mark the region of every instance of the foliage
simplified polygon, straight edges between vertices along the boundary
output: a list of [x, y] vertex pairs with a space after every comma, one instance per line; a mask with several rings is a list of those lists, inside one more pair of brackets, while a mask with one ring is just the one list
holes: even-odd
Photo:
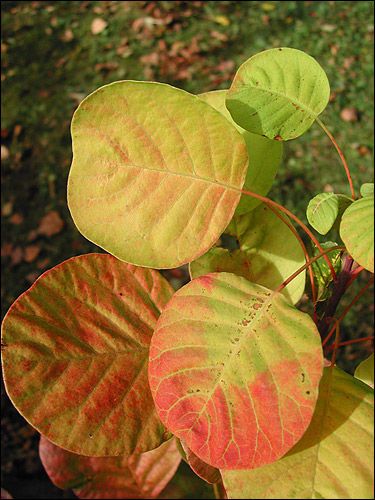
[[[68, 204], [76, 225], [86, 237], [114, 255], [90, 254], [67, 260], [46, 273], [12, 305], [3, 322], [3, 366], [6, 388], [15, 406], [42, 435], [42, 457], [50, 439], [49, 461], [62, 461], [68, 472], [90, 489], [96, 487], [96, 477], [86, 467], [101, 475], [101, 458], [130, 476], [129, 490], [140, 484], [132, 464], [157, 451], [174, 436], [182, 441], [183, 456], [201, 476], [214, 484], [217, 497], [225, 494], [216, 483], [219, 469], [228, 498], [269, 498], [270, 489], [263, 491], [267, 474], [283, 476], [283, 483], [270, 493], [284, 498], [349, 497], [371, 498], [372, 388], [334, 367], [340, 336], [340, 320], [333, 317], [342, 295], [363, 267], [373, 273], [373, 233], [368, 231], [373, 216], [373, 195], [368, 188], [357, 201], [347, 163], [337, 144], [318, 117], [328, 103], [329, 87], [325, 72], [313, 58], [299, 50], [282, 47], [260, 53], [243, 63], [224, 99], [231, 119], [205, 99], [164, 84], [126, 81], [102, 87], [82, 101], [72, 120], [73, 160], [68, 183]], [[353, 203], [330, 218], [339, 226], [343, 244], [324, 249], [310, 229], [286, 208], [264, 196], [270, 184], [265, 182], [258, 193], [246, 169], [252, 170], [252, 149], [257, 150], [255, 168], [260, 168], [260, 155], [268, 152], [263, 141], [246, 141], [246, 133], [264, 135], [275, 142], [295, 138], [317, 121], [339, 152], [349, 181]], [[239, 266], [219, 262], [229, 254], [217, 253], [214, 259], [204, 258], [228, 226], [240, 244]], [[193, 279], [175, 294], [157, 271], [146, 268], [172, 268], [190, 261]], [[296, 306], [303, 291], [305, 268], [309, 269], [313, 318]], [[318, 249], [312, 259], [287, 215], [309, 236]], [[323, 258], [333, 278], [325, 281], [311, 273], [311, 265]], [[263, 203], [235, 211], [243, 194]], [[331, 286], [317, 314], [317, 295], [314, 278], [325, 291]], [[168, 482], [158, 476], [149, 496], [158, 495]], [[342, 266], [334, 266], [327, 253], [341, 250]], [[97, 488], [110, 490], [113, 478], [109, 473]], [[303, 464], [297, 479], [283, 474]], [[194, 274], [195, 260], [205, 259], [202, 272]], [[324, 359], [332, 349], [333, 354], [323, 375]], [[325, 204], [316, 205], [313, 214], [318, 217]], [[348, 456], [353, 438], [358, 448]], [[336, 330], [334, 344], [327, 343]], [[232, 124], [232, 119], [247, 132]]]

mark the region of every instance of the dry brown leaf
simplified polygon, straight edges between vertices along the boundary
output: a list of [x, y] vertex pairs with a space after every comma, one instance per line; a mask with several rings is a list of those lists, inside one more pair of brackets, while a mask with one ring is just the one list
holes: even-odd
[[30, 245], [26, 247], [24, 253], [24, 259], [25, 261], [30, 263], [30, 262], [34, 261], [39, 254], [41, 249], [39, 245]]
[[22, 223], [24, 219], [22, 215], [18, 213], [16, 213], [9, 218], [10, 222], [15, 225], [18, 225]]
[[51, 211], [42, 218], [39, 225], [38, 229], [38, 233], [45, 236], [49, 237], [58, 233], [63, 229], [64, 223], [57, 211]]
[[107, 26], [108, 23], [103, 19], [101, 18], [95, 18], [92, 22], [91, 26], [91, 30], [92, 34], [96, 35], [101, 33]]
[[351, 107], [347, 108], [345, 108], [341, 111], [340, 115], [341, 119], [347, 122], [354, 122], [358, 120], [358, 113], [356, 109]]

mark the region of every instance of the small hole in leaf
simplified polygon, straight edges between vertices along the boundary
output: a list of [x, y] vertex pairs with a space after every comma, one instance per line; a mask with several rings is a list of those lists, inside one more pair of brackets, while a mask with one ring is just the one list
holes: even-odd
[[306, 394], [309, 395], [310, 395], [310, 391], [306, 391]]

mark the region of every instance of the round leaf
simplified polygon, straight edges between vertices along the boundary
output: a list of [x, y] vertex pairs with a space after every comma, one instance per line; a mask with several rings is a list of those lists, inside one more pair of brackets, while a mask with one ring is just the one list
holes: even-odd
[[356, 201], [344, 212], [340, 226], [340, 235], [348, 251], [355, 261], [368, 270], [374, 273], [374, 196], [369, 196]]
[[[271, 187], [281, 161], [283, 152], [283, 144], [278, 141], [271, 140], [247, 131], [234, 122], [230, 114], [225, 105], [225, 101], [227, 90], [219, 90], [200, 94], [199, 97], [203, 100], [219, 111], [241, 132], [246, 143], [249, 155], [249, 164], [243, 189], [252, 191], [263, 196], [267, 194]], [[261, 203], [260, 201], [247, 195], [242, 195], [240, 202], [237, 207], [235, 213], [239, 215], [247, 212], [253, 209]]]
[[275, 48], [258, 53], [241, 65], [237, 72], [227, 95], [226, 105], [234, 121], [247, 130], [254, 133], [266, 136], [271, 139], [286, 140], [295, 138], [303, 134], [312, 124], [328, 103], [330, 92], [329, 82], [324, 71], [314, 58], [301, 51], [290, 48]]
[[79, 498], [100, 499], [156, 498], [173, 477], [179, 465], [181, 458], [174, 439], [169, 440], [154, 450], [127, 458], [123, 457], [86, 457], [69, 452], [56, 446], [43, 437], [41, 437], [39, 449], [40, 458], [45, 469], [52, 482], [61, 489], [72, 489]]
[[320, 338], [316, 328], [310, 317], [294, 308], [282, 295], [250, 282], [243, 278], [230, 273], [213, 273], [193, 280], [178, 291], [167, 305], [158, 321], [150, 346], [149, 380], [157, 411], [163, 423], [203, 461], [215, 467], [225, 469], [254, 468], [275, 461], [287, 452], [300, 438], [310, 423], [317, 397], [323, 362]]
[[223, 480], [229, 498], [242, 499], [270, 499], [279, 498], [283, 499], [334, 498], [373, 498], [373, 403], [373, 390], [337, 368], [331, 369], [327, 368], [320, 384], [319, 398], [312, 422], [303, 437], [287, 455], [277, 462], [255, 470], [231, 471], [222, 471]]
[[321, 234], [324, 235], [332, 228], [338, 216], [343, 213], [352, 202], [347, 196], [333, 193], [320, 193], [311, 200], [308, 205], [306, 214], [309, 222], [312, 227]]
[[373, 196], [374, 194], [374, 183], [364, 183], [360, 188], [360, 193], [362, 197]]
[[239, 201], [247, 169], [248, 157], [244, 140], [234, 127], [216, 111], [197, 97], [168, 85], [148, 82], [122, 81], [102, 87], [86, 98], [76, 111], [72, 122], [73, 160], [68, 183], [68, 204], [75, 223], [84, 236], [120, 259], [140, 266], [160, 268], [174, 268], [192, 260], [206, 251], [214, 244], [229, 222]]
[[[289, 228], [266, 205], [262, 204], [250, 213], [234, 217], [226, 232], [236, 237], [240, 245], [240, 251], [246, 255], [248, 272], [250, 280], [271, 289], [275, 289], [287, 278], [305, 264], [305, 257], [299, 242]], [[283, 289], [282, 293], [294, 304], [300, 300], [305, 288], [305, 271], [303, 271]]]
[[147, 368], [149, 343], [160, 312], [174, 292], [167, 281], [157, 272], [128, 265], [107, 254], [89, 254], [70, 259], [43, 274], [12, 306], [4, 319], [2, 333], [4, 378], [7, 391], [14, 405], [27, 421], [54, 443], [75, 453], [93, 456], [129, 455], [150, 450], [160, 445], [163, 440], [164, 429], [156, 413], [148, 385]]
[[371, 354], [368, 358], [360, 363], [357, 367], [354, 374], [356, 378], [362, 381], [374, 389], [374, 354]]

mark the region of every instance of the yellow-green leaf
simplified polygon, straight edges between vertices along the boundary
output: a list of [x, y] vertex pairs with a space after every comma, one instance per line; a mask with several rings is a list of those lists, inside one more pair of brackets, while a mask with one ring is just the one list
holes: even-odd
[[82, 101], [74, 115], [72, 123], [73, 159], [68, 185], [68, 203], [74, 222], [83, 235], [121, 260], [145, 267], [172, 268], [191, 261], [212, 247], [229, 222], [239, 201], [248, 163], [246, 145], [241, 135], [223, 116], [196, 96], [168, 85], [149, 82], [121, 81], [102, 87]]
[[[283, 152], [283, 145], [280, 141], [271, 140], [253, 133], [247, 131], [234, 122], [230, 114], [225, 105], [225, 99], [227, 94], [227, 90], [219, 90], [200, 94], [199, 97], [223, 114], [242, 134], [245, 140], [248, 149], [249, 157], [249, 164], [243, 189], [252, 191], [263, 196], [267, 194], [271, 187], [281, 161]], [[247, 212], [253, 209], [261, 203], [256, 199], [244, 194], [241, 198], [240, 202], [236, 209], [235, 214], [239, 215]]]
[[313, 228], [321, 234], [324, 235], [332, 228], [338, 216], [341, 216], [346, 209], [352, 202], [350, 198], [344, 195], [332, 193], [321, 193], [317, 195], [309, 202], [306, 213], [308, 221]]
[[286, 456], [276, 462], [254, 470], [230, 471], [221, 471], [228, 498], [243, 499], [308, 499], [315, 498], [338, 499], [350, 498], [354, 499], [365, 498], [373, 498], [373, 439], [374, 429], [373, 418], [374, 396], [371, 388], [337, 368], [327, 368], [321, 381], [318, 402], [311, 424], [302, 438]]
[[323, 69], [314, 58], [299, 50], [285, 47], [267, 50], [256, 54], [241, 65], [237, 72], [227, 95], [226, 104], [235, 122], [248, 131], [265, 136], [271, 139], [286, 140], [292, 139], [301, 135], [309, 128], [328, 103], [330, 92], [329, 82]]
[[374, 354], [371, 354], [368, 358], [360, 363], [357, 367], [355, 371], [355, 377], [362, 381], [373, 388], [374, 388]]
[[370, 195], [355, 201], [349, 207], [344, 213], [340, 225], [340, 235], [348, 251], [355, 261], [368, 270], [374, 273], [374, 196]]

